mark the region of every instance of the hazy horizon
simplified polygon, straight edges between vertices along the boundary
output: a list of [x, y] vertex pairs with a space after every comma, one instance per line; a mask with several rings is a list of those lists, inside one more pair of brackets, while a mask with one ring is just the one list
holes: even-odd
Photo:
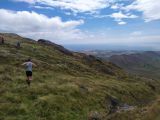
[[160, 51], [160, 49], [152, 47], [153, 46], [133, 46], [121, 45], [101, 44], [95, 45], [97, 44], [63, 44], [64, 47], [70, 50], [77, 51], [89, 51], [96, 50], [100, 50], [104, 51], [102, 50], [115, 51]]

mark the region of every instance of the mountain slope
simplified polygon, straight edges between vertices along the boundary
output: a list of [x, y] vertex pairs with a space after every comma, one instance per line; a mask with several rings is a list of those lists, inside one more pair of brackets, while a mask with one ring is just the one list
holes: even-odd
[[158, 52], [150, 51], [145, 52], [139, 53], [127, 55], [115, 55], [110, 57], [109, 60], [110, 61], [123, 68], [127, 71], [129, 71], [131, 73], [137, 74], [142, 76], [144, 77], [148, 77], [154, 79], [154, 78], [159, 79], [160, 77], [160, 52], [156, 51]]
[[[49, 44], [39, 43], [30, 39], [21, 37], [17, 35], [11, 34], [0, 34], [4, 37], [6, 41], [6, 45], [0, 45], [0, 107], [0, 119], [3, 120], [63, 120], [87, 120], [89, 117], [91, 120], [95, 118], [100, 119], [108, 119], [108, 117], [111, 113], [115, 113], [119, 107], [125, 105], [141, 107], [146, 105], [150, 102], [155, 99], [159, 92], [160, 81], [153, 81], [146, 79], [138, 78], [133, 76], [129, 76], [120, 68], [113, 64], [108, 62], [104, 62], [92, 56], [90, 56], [80, 53], [70, 52], [72, 51], [65, 52], [64, 48], [62, 52], [62, 47], [53, 44]], [[32, 84], [30, 88], [26, 86], [25, 79], [25, 73], [24, 69], [20, 64], [30, 57], [37, 64], [37, 68], [34, 68], [33, 75], [33, 79]], [[21, 41], [21, 48], [17, 49], [15, 45], [17, 41]], [[69, 52], [72, 54], [67, 54]]]

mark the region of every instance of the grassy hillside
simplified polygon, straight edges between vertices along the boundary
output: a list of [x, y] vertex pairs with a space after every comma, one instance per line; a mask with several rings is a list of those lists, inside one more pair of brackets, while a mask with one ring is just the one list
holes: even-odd
[[[41, 44], [26, 38], [23, 38], [14, 34], [1, 34], [6, 40], [6, 45], [0, 45], [0, 115], [0, 120], [86, 120], [90, 119], [93, 120], [94, 118], [98, 120], [109, 119], [117, 120], [116, 115], [112, 118], [109, 116], [113, 114], [117, 114], [118, 108], [121, 108], [126, 105], [140, 108], [145, 107], [149, 103], [155, 99], [159, 93], [160, 89], [160, 82], [126, 75], [123, 70], [111, 63], [101, 61], [97, 59], [92, 56], [88, 56], [84, 54], [78, 53], [67, 54], [56, 46], [52, 45]], [[33, 80], [30, 88], [25, 84], [25, 70], [21, 65], [27, 58], [31, 58], [37, 65], [34, 69], [33, 76]], [[16, 49], [15, 45], [17, 41], [21, 41], [21, 49]], [[123, 120], [130, 120], [131, 116], [127, 116], [122, 114]]]

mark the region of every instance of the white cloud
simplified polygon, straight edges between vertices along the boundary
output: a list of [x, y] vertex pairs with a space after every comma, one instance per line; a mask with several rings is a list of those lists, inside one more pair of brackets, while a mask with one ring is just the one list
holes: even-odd
[[38, 3], [40, 5], [44, 5], [52, 7], [60, 7], [61, 9], [65, 9], [70, 10], [76, 13], [91, 12], [97, 12], [97, 11], [107, 7], [111, 4], [108, 3], [113, 2], [112, 0], [11, 0], [13, 1], [22, 2], [26, 2], [31, 4], [35, 4]]
[[[122, 16], [121, 11], [125, 11], [124, 10], [130, 13], [132, 13], [132, 10], [141, 12], [143, 13], [143, 17], [147, 23], [148, 22], [154, 20], [160, 20], [160, 12], [156, 12], [159, 11], [160, 11], [160, 1], [158, 0], [132, 0], [133, 2], [129, 5], [125, 6], [125, 4], [121, 2], [124, 1], [131, 1], [129, 0], [13, 0], [11, 1], [22, 2], [26, 2], [32, 5], [36, 8], [43, 9], [41, 8], [48, 9], [54, 8], [56, 7], [60, 8], [64, 10], [69, 10], [73, 12], [72, 15], [77, 15], [77, 13], [90, 13], [95, 14], [92, 16], [99, 16], [99, 18], [103, 18], [107, 16], [106, 15], [96, 14], [103, 9], [108, 8], [110, 8], [119, 11], [119, 12], [111, 14], [113, 15], [117, 15], [124, 18], [135, 18], [138, 16], [132, 15], [123, 15]], [[119, 19], [118, 17], [116, 20]]]
[[130, 34], [133, 36], [138, 36], [142, 35], [142, 31], [135, 31]]
[[40, 6], [36, 5], [38, 6], [30, 6], [37, 9], [44, 9], [53, 10], [55, 8], [50, 7], [46, 7]]
[[160, 20], [160, 11], [159, 13], [160, 9], [160, 0], [135, 0], [133, 3], [123, 8], [123, 9], [128, 11], [132, 10], [136, 10], [142, 12], [143, 14], [143, 16], [146, 22], [148, 22], [154, 20]]
[[69, 21], [63, 22], [60, 17], [52, 17], [50, 18], [44, 15], [33, 12], [21, 11], [14, 12], [16, 11], [11, 11], [3, 9], [0, 9], [0, 16], [2, 16], [0, 22], [0, 32], [11, 32], [26, 36], [26, 37], [37, 38], [37, 39], [42, 38], [53, 40], [61, 41], [62, 40], [77, 40], [84, 34], [76, 27], [83, 24], [84, 22], [83, 20], [79, 20], [75, 21], [71, 20]]
[[122, 20], [125, 19], [133, 19], [138, 17], [139, 16], [128, 14], [130, 13], [125, 14], [120, 11], [121, 12], [114, 13], [108, 16], [115, 19], [115, 21], [117, 21], [119, 25], [123, 25], [127, 23]]
[[128, 24], [126, 22], [122, 21], [118, 22], [119, 25], [123, 25]]
[[119, 9], [123, 8], [124, 4], [120, 4], [116, 3], [112, 5], [111, 8], [112, 9], [116, 10]]
[[121, 21], [119, 20], [123, 19], [127, 18], [125, 19], [130, 18], [135, 18], [139, 17], [135, 15], [125, 14], [120, 11], [121, 12], [111, 14], [110, 17], [117, 19], [115, 20], [117, 21]]
[[35, 3], [35, 0], [14, 0], [12, 1], [22, 2], [26, 2], [31, 4]]

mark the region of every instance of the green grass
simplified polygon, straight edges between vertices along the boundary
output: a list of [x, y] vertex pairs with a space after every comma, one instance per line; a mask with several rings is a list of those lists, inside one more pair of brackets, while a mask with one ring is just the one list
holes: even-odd
[[[159, 92], [160, 81], [150, 81], [149, 80], [127, 75], [119, 68], [109, 63], [100, 63], [96, 61], [90, 62], [86, 61], [81, 54], [75, 53], [74, 52], [74, 56], [69, 56], [62, 53], [53, 47], [39, 44], [31, 41], [27, 41], [23, 38], [16, 36], [9, 36], [5, 34], [7, 45], [0, 45], [0, 114], [0, 120], [87, 120], [89, 116], [92, 112], [97, 112], [104, 119], [108, 118], [108, 114], [110, 110], [110, 96], [116, 99], [122, 104], [128, 104], [134, 106], [143, 107], [156, 98]], [[33, 72], [33, 80], [30, 88], [26, 83], [25, 71], [21, 64], [30, 56], [37, 65]], [[21, 49], [16, 49], [14, 45], [18, 39], [19, 40], [23, 41]], [[107, 74], [100, 68], [112, 70], [114, 73], [114, 75]]]

